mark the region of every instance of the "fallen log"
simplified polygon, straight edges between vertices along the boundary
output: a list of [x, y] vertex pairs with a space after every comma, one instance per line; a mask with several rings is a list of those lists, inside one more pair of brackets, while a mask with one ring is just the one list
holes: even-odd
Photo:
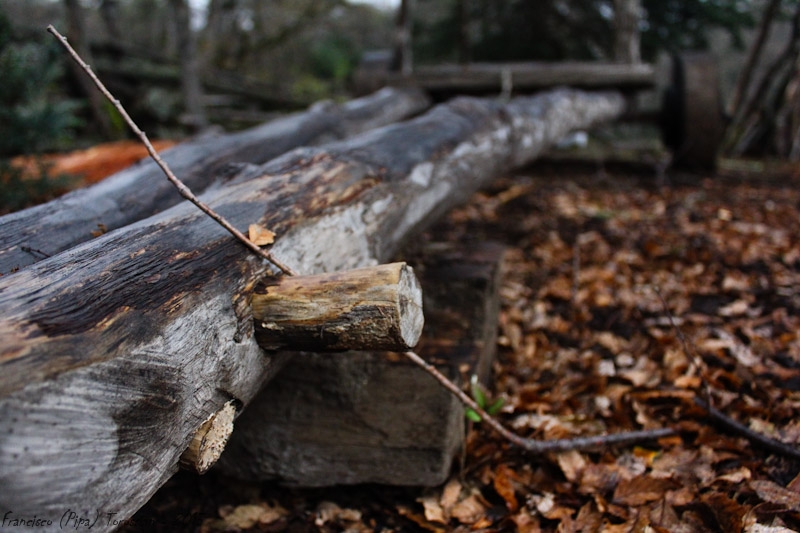
[[[313, 106], [309, 111], [288, 116], [245, 131], [231, 134], [201, 137], [165, 151], [163, 157], [177, 175], [196, 193], [222, 184], [234, 169], [226, 169], [232, 163], [263, 163], [299, 146], [315, 145], [346, 137], [405, 118], [420, 112], [428, 106], [428, 98], [418, 90], [387, 89], [342, 105], [326, 104]], [[88, 188], [77, 190], [53, 201], [2, 217], [0, 223], [0, 274], [7, 274], [93, 238], [99, 229], [113, 230], [162, 211], [178, 203], [182, 199], [152, 160], [144, 161]]]
[[[98, 530], [112, 529], [105, 517], [128, 518], [175, 472], [180, 459], [201, 425], [230, 401], [244, 406], [288, 358], [288, 352], [264, 352], [255, 342], [249, 299], [256, 284], [270, 273], [269, 267], [186, 201], [166, 211], [84, 243], [0, 279], [0, 486], [14, 488], [0, 492], [0, 506], [20, 517], [38, 517], [57, 522], [66, 510], [97, 521]], [[203, 199], [240, 229], [255, 223], [279, 235], [271, 253], [303, 275], [372, 265], [390, 258], [405, 241], [498, 174], [532, 160], [542, 150], [572, 130], [619, 117], [625, 102], [620, 93], [587, 93], [564, 89], [501, 104], [492, 100], [468, 98], [454, 100], [408, 122], [387, 126], [323, 148], [300, 148], [264, 165], [247, 167], [226, 186], [203, 194]]]

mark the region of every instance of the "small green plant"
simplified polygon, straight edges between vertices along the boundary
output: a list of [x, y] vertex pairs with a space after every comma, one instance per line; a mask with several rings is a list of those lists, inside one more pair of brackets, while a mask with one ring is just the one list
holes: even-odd
[[[504, 398], [499, 398], [490, 404], [488, 395], [485, 389], [478, 379], [478, 375], [472, 375], [470, 382], [471, 395], [480, 408], [487, 412], [488, 414], [493, 415], [500, 411], [504, 404]], [[466, 408], [465, 415], [468, 419], [474, 422], [480, 422], [482, 418], [476, 411], [470, 408]]]

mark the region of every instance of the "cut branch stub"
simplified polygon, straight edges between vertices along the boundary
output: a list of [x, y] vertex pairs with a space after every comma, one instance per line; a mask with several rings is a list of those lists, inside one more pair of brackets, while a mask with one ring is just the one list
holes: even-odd
[[214, 465], [221, 455], [233, 430], [233, 422], [236, 411], [235, 402], [231, 400], [225, 404], [222, 408], [214, 413], [198, 428], [189, 445], [180, 458], [180, 467], [193, 470], [200, 474], [204, 474], [210, 467]]
[[257, 288], [252, 298], [256, 340], [262, 348], [272, 350], [336, 351], [349, 350], [404, 350], [417, 344], [423, 328], [422, 291], [412, 268], [403, 262], [319, 275], [272, 278]]

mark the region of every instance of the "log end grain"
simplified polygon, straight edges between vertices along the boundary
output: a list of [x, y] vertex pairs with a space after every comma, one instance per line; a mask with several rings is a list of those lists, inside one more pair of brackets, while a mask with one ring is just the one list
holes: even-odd
[[256, 340], [262, 348], [272, 350], [280, 349], [310, 351], [387, 350], [401, 351], [414, 347], [421, 336], [424, 321], [422, 307], [422, 291], [411, 267], [402, 262], [331, 273], [270, 279], [253, 295], [252, 302]]
[[225, 404], [222, 408], [211, 415], [198, 429], [189, 445], [180, 458], [180, 464], [182, 468], [193, 470], [199, 474], [204, 474], [217, 462], [223, 451], [233, 430], [233, 422], [236, 411], [233, 399]]

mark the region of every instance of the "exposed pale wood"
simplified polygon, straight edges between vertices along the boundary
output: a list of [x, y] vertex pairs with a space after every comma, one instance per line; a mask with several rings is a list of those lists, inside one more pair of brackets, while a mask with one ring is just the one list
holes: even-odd
[[[22, 514], [59, 519], [66, 508], [115, 513], [118, 520], [131, 516], [177, 468], [180, 457], [203, 422], [232, 398], [244, 406], [289, 357], [285, 352], [264, 353], [255, 342], [248, 298], [257, 282], [266, 275], [269, 268], [192, 205], [185, 202], [155, 216], [113, 231], [0, 279], [0, 486], [14, 488], [0, 493], [0, 507]], [[264, 165], [247, 167], [224, 187], [208, 191], [201, 198], [243, 231], [254, 222], [278, 234], [272, 253], [303, 275], [375, 265], [392, 257], [404, 241], [469, 196], [496, 175], [527, 162], [571, 130], [620, 116], [625, 102], [621, 94], [559, 90], [502, 104], [490, 99], [462, 98], [437, 107], [412, 121], [388, 126], [324, 148], [300, 148]]]
[[215, 464], [221, 455], [233, 431], [233, 423], [236, 412], [235, 401], [231, 400], [224, 405], [221, 409], [211, 415], [196, 431], [189, 445], [180, 458], [180, 465], [184, 468], [193, 470], [199, 474], [204, 474]]
[[[330, 103], [315, 105], [309, 111], [288, 116], [245, 131], [226, 135], [204, 136], [164, 152], [163, 157], [182, 181], [196, 193], [224, 184], [236, 170], [230, 163], [263, 163], [298, 146], [319, 144], [342, 138], [399, 120], [424, 110], [429, 104], [427, 97], [417, 90], [386, 89], [369, 96], [338, 105]], [[164, 210], [180, 202], [181, 197], [153, 161], [146, 160], [88, 188], [77, 190], [51, 202], [8, 215], [0, 218], [0, 274], [6, 274], [91, 239], [99, 227], [113, 230]]]
[[403, 262], [325, 274], [274, 278], [268, 279], [256, 289], [251, 301], [256, 339], [261, 348], [311, 351], [386, 350], [402, 351], [415, 347], [423, 329], [422, 292], [412, 268]]
[[[382, 483], [397, 485], [438, 485], [447, 479], [455, 455], [462, 449], [465, 433], [464, 406], [427, 374], [398, 355], [370, 352], [350, 352], [333, 357], [325, 354], [303, 354], [290, 360], [279, 376], [257, 395], [237, 422], [237, 428], [218, 466], [224, 473], [252, 481], [277, 478], [285, 483], [304, 486], [328, 486], [337, 484]], [[412, 253], [424, 292], [426, 327], [417, 349], [442, 372], [463, 387], [474, 373], [486, 383], [496, 351], [500, 277], [505, 247], [492, 242], [466, 246], [453, 243], [429, 244]]]

